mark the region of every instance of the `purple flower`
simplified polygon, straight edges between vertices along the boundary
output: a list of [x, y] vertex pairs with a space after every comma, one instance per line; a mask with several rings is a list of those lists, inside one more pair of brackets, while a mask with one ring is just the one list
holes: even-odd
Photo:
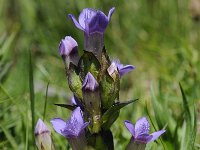
[[165, 130], [161, 130], [153, 133], [149, 135], [150, 125], [148, 121], [145, 117], [143, 117], [138, 120], [137, 121], [135, 125], [135, 126], [129, 121], [124, 121], [125, 125], [129, 131], [132, 135], [133, 136], [132, 139], [133, 142], [137, 142], [146, 144], [146, 143], [156, 140], [159, 136], [165, 132]]
[[84, 122], [82, 114], [80, 107], [77, 107], [72, 113], [71, 117], [70, 118], [70, 119], [65, 122], [65, 121], [59, 118], [55, 118], [51, 120], [51, 122], [55, 131], [60, 134], [67, 138], [77, 138], [83, 131], [84, 133], [84, 129], [88, 126], [89, 122]]
[[51, 137], [51, 133], [50, 130], [44, 123], [41, 119], [38, 119], [37, 125], [36, 125], [34, 133], [35, 134], [35, 138], [36, 144], [39, 150], [53, 150], [54, 148]]
[[135, 66], [131, 65], [125, 65], [121, 64], [118, 60], [114, 60], [114, 62], [113, 60], [111, 66], [117, 66], [118, 71], [120, 75], [121, 78], [123, 75], [128, 73], [134, 69], [135, 69]]
[[87, 34], [89, 35], [90, 34], [97, 33], [102, 34], [104, 33], [109, 21], [110, 21], [111, 16], [113, 13], [115, 9], [114, 7], [110, 9], [108, 16], [105, 15], [102, 11], [96, 10], [89, 8], [87, 8], [83, 9], [79, 16], [78, 21], [75, 18], [72, 14], [69, 14], [69, 16], [72, 20], [77, 28], [83, 31]]
[[61, 40], [59, 47], [59, 52], [62, 57], [65, 60], [63, 61], [68, 61], [68, 60], [74, 64], [75, 65], [79, 64], [78, 63], [79, 58], [78, 57], [78, 45], [76, 41], [70, 36], [66, 36], [65, 38]]
[[82, 88], [83, 90], [87, 91], [87, 90], [91, 91], [95, 91], [97, 89], [99, 85], [95, 78], [93, 76], [89, 71], [85, 77], [84, 82]]
[[104, 44], [104, 33], [112, 15], [115, 9], [114, 7], [112, 8], [111, 8], [107, 16], [101, 11], [100, 10], [96, 10], [89, 8], [87, 8], [83, 9], [79, 16], [78, 21], [75, 18], [72, 14], [69, 14], [69, 16], [72, 20], [76, 27], [81, 30], [84, 31], [84, 49], [87, 51], [91, 52], [99, 59], [101, 59], [101, 54]]

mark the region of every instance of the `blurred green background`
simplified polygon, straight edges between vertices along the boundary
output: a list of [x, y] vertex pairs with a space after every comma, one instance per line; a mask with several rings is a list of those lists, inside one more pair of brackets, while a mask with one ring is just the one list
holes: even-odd
[[[138, 98], [140, 100], [122, 110], [119, 118], [112, 127], [113, 134], [115, 139], [115, 150], [123, 150], [128, 142], [131, 136], [123, 124], [123, 120], [129, 120], [135, 123], [137, 119], [143, 116], [147, 116], [151, 122], [151, 132], [165, 127], [167, 131], [157, 142], [149, 143], [147, 149], [183, 150], [196, 149], [200, 149], [200, 47], [200, 24], [198, 20], [200, 15], [195, 9], [199, 0], [114, 0], [104, 0], [100, 1], [96, 0], [57, 0], [0, 0], [0, 115], [0, 149], [4, 150], [17, 149], [34, 149], [32, 125], [35, 125], [38, 118], [43, 118], [44, 109], [46, 110], [45, 120], [52, 130], [52, 135], [57, 149], [66, 149], [67, 142], [64, 138], [54, 132], [50, 125], [50, 120], [55, 117], [67, 118], [71, 112], [63, 108], [57, 107], [53, 103], [70, 103], [70, 98], [72, 94], [69, 90], [65, 75], [64, 65], [58, 53], [58, 46], [61, 39], [68, 35], [76, 39], [79, 45], [79, 51], [83, 50], [83, 33], [74, 26], [67, 14], [72, 13], [77, 17], [82, 9], [88, 7], [99, 9], [107, 14], [112, 5], [117, 8], [113, 15], [105, 34], [105, 46], [111, 58], [118, 58], [124, 64], [131, 64], [137, 67], [136, 69], [122, 78], [121, 83], [120, 100], [123, 101]], [[45, 108], [46, 90], [49, 81], [47, 101], [47, 107]], [[182, 93], [178, 83], [182, 85]], [[30, 54], [31, 52], [32, 63], [30, 63]]]

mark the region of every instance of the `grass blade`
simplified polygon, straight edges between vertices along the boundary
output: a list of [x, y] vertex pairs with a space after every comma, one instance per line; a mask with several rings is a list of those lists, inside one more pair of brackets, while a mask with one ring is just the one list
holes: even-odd
[[45, 119], [46, 114], [47, 100], [48, 94], [49, 82], [47, 84], [45, 98], [45, 102], [44, 107], [43, 118], [43, 122]]
[[33, 71], [32, 58], [31, 51], [29, 51], [29, 82], [30, 98], [30, 105], [31, 109], [32, 125], [32, 133], [33, 138], [32, 140], [34, 144], [34, 133], [35, 117], [35, 110], [34, 106], [35, 108], [34, 99], [34, 86]]

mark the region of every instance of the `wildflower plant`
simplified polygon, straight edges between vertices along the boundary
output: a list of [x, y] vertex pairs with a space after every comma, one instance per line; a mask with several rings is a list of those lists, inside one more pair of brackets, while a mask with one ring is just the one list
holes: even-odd
[[[111, 8], [107, 16], [101, 11], [88, 8], [82, 10], [77, 21], [75, 17], [70, 13], [69, 16], [76, 27], [84, 32], [84, 49], [81, 57], [78, 53], [78, 43], [70, 35], [61, 40], [59, 47], [59, 52], [65, 65], [67, 79], [68, 81], [69, 87], [73, 94], [71, 104], [55, 104], [72, 110], [72, 116], [66, 121], [59, 118], [55, 118], [51, 120], [52, 125], [55, 131], [65, 137], [68, 141], [73, 150], [98, 149], [113, 150], [114, 148], [113, 136], [110, 128], [119, 116], [120, 109], [134, 102], [135, 100], [124, 102], [119, 101], [120, 81], [121, 77], [133, 70], [135, 67], [131, 65], [122, 65], [119, 60], [111, 60], [108, 55], [104, 43], [104, 34], [115, 8]], [[134, 147], [132, 143], [138, 142], [143, 144], [142, 148], [144, 149], [147, 142], [154, 140], [164, 132], [163, 130], [154, 133], [150, 135], [148, 134], [150, 126], [146, 118], [139, 119], [135, 126], [128, 121], [125, 121], [125, 125], [133, 136], [131, 141], [127, 147], [134, 150]]]

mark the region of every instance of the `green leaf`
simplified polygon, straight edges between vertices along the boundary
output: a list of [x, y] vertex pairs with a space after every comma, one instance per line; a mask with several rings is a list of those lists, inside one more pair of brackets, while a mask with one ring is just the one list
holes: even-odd
[[69, 109], [70, 110], [72, 111], [77, 107], [72, 105], [66, 104], [53, 104], [57, 106], [58, 106]]
[[190, 106], [187, 99], [184, 91], [180, 83], [179, 84], [181, 91], [183, 103], [183, 111], [185, 116], [184, 119], [182, 132], [181, 147], [182, 150], [193, 150], [194, 148], [194, 144], [196, 136], [196, 122], [197, 124], [196, 117], [196, 113], [194, 105], [192, 105]]
[[102, 125], [103, 129], [109, 129], [113, 123], [114, 123], [117, 118], [119, 114], [120, 109], [128, 105], [129, 104], [130, 104], [138, 100], [139, 99], [134, 99], [136, 100], [132, 100], [125, 102], [121, 102], [123, 103], [118, 102], [116, 103], [112, 106], [103, 114], [102, 119], [102, 123], [103, 121]]

